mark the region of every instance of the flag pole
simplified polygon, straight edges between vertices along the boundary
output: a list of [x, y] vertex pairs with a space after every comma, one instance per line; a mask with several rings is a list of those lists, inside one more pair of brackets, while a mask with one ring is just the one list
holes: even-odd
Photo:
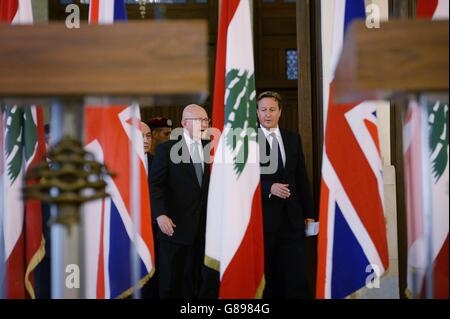
[[[51, 228], [51, 293], [52, 299], [62, 299], [64, 295], [64, 258], [63, 251], [64, 229], [62, 225], [52, 224]], [[50, 131], [49, 142], [51, 148], [62, 138], [62, 111], [63, 107], [60, 100], [54, 99], [51, 104], [50, 119]], [[55, 204], [50, 204], [50, 211], [52, 221], [58, 217], [58, 211]]]
[[[83, 298], [83, 291], [84, 287], [81, 287], [83, 272], [83, 263], [82, 224], [80, 223], [74, 223], [69, 226], [53, 222], [51, 226], [51, 277], [52, 299], [76, 299]], [[77, 106], [69, 105], [64, 106], [60, 100], [54, 99], [51, 103], [50, 126], [50, 144], [52, 148], [62, 139], [64, 134], [78, 138], [82, 137], [82, 119], [83, 109]], [[64, 215], [79, 215], [79, 206], [71, 204], [63, 204], [59, 205], [51, 204], [50, 209], [52, 222]], [[50, 195], [54, 197], [60, 196], [58, 193], [54, 194], [50, 190]]]
[[141, 222], [140, 217], [140, 177], [138, 153], [135, 148], [140, 146], [136, 145], [137, 137], [137, 133], [139, 130], [139, 104], [134, 100], [131, 106], [132, 127], [131, 132], [130, 151], [131, 173], [130, 194], [131, 206], [131, 210], [134, 228], [133, 235], [133, 243], [130, 253], [131, 270], [132, 286], [134, 287], [133, 292], [133, 299], [141, 299], [141, 292], [139, 288], [139, 284], [140, 278], [139, 273], [139, 261], [137, 247], [140, 231], [140, 226]]

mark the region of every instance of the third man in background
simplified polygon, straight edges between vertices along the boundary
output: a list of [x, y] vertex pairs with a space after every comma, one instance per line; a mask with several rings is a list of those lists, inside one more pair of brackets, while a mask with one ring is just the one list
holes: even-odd
[[[141, 130], [143, 138], [144, 148], [144, 152], [147, 157], [148, 162], [149, 161], [149, 157], [152, 141], [152, 136], [150, 127], [144, 122], [141, 122]], [[149, 170], [149, 165], [148, 168]]]
[[151, 166], [158, 145], [170, 139], [170, 136], [172, 128], [172, 121], [164, 117], [155, 117], [150, 119], [147, 123], [151, 131], [151, 135], [152, 141], [148, 156], [149, 160], [149, 167]]

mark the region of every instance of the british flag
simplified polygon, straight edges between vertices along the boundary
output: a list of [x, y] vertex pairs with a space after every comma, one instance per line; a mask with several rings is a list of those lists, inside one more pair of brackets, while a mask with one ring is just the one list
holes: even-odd
[[[115, 298], [126, 297], [133, 292], [132, 288], [135, 283], [132, 277], [131, 257], [134, 248], [137, 252], [139, 267], [139, 286], [143, 285], [154, 273], [154, 247], [152, 230], [149, 192], [147, 180], [148, 173], [144, 154], [142, 134], [138, 128], [132, 125], [134, 116], [139, 118], [139, 114], [133, 115], [132, 107], [126, 106], [100, 106], [88, 105], [85, 110], [85, 129], [86, 149], [94, 154], [97, 160], [105, 164], [109, 170], [117, 175], [113, 178], [107, 178], [107, 191], [111, 197], [86, 204], [84, 212], [85, 219], [86, 285], [86, 298]], [[91, 24], [110, 24], [118, 20], [126, 20], [126, 9], [124, 0], [91, 0], [90, 4], [89, 19]], [[131, 198], [131, 152], [137, 153], [139, 165], [139, 183], [138, 194], [140, 208], [138, 210], [140, 224], [138, 228], [132, 215]]]
[[380, 277], [388, 267], [388, 253], [386, 237], [386, 228], [384, 216], [382, 170], [375, 103], [364, 102], [349, 104], [338, 104], [333, 101], [333, 84], [334, 72], [341, 50], [345, 32], [353, 19], [365, 17], [364, 0], [353, 1], [334, 1], [332, 51], [328, 76], [325, 76], [324, 105], [327, 106], [322, 171], [320, 209], [320, 225], [318, 243], [318, 263], [316, 291], [317, 298], [344, 298], [366, 285], [368, 278]]
[[[85, 211], [85, 229], [87, 285], [87, 298], [113, 298], [124, 297], [132, 293], [131, 289], [133, 285], [131, 276], [130, 255], [134, 245], [138, 253], [140, 265], [140, 287], [152, 276], [154, 269], [154, 253], [149, 194], [147, 179], [147, 169], [145, 163], [142, 135], [132, 124], [132, 116], [131, 107], [125, 106], [118, 106], [102, 107], [88, 106], [85, 111], [86, 125], [86, 149], [94, 154], [97, 160], [105, 164], [109, 170], [117, 175], [113, 178], [107, 178], [107, 191], [111, 197], [86, 204]], [[138, 154], [139, 161], [140, 189], [140, 228], [137, 230], [131, 214], [130, 169], [130, 148]], [[139, 235], [134, 243], [135, 231]], [[132, 141], [133, 131], [136, 138]]]

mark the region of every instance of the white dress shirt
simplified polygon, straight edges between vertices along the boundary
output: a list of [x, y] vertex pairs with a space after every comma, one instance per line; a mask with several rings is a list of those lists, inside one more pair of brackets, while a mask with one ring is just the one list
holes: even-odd
[[274, 132], [277, 139], [281, 154], [283, 162], [283, 166], [285, 166], [286, 162], [286, 155], [284, 146], [281, 134], [278, 126], [275, 128], [270, 129], [270, 131], [265, 128], [262, 125], [261, 128], [265, 136], [268, 141], [271, 148], [273, 148], [273, 135], [270, 134]]
[[190, 137], [188, 132], [185, 128], [183, 136], [188, 147], [189, 153], [192, 160], [193, 156], [192, 152], [193, 146], [193, 144], [197, 142], [197, 148], [198, 148], [202, 166], [202, 170], [204, 171], [204, 158], [203, 147], [201, 139], [195, 140]]

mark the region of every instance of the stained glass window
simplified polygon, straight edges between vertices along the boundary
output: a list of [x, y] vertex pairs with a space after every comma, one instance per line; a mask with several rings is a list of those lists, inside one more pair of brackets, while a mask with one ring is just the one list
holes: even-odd
[[298, 78], [298, 63], [297, 50], [295, 49], [289, 49], [287, 50], [286, 51], [286, 76], [288, 80], [297, 80]]

